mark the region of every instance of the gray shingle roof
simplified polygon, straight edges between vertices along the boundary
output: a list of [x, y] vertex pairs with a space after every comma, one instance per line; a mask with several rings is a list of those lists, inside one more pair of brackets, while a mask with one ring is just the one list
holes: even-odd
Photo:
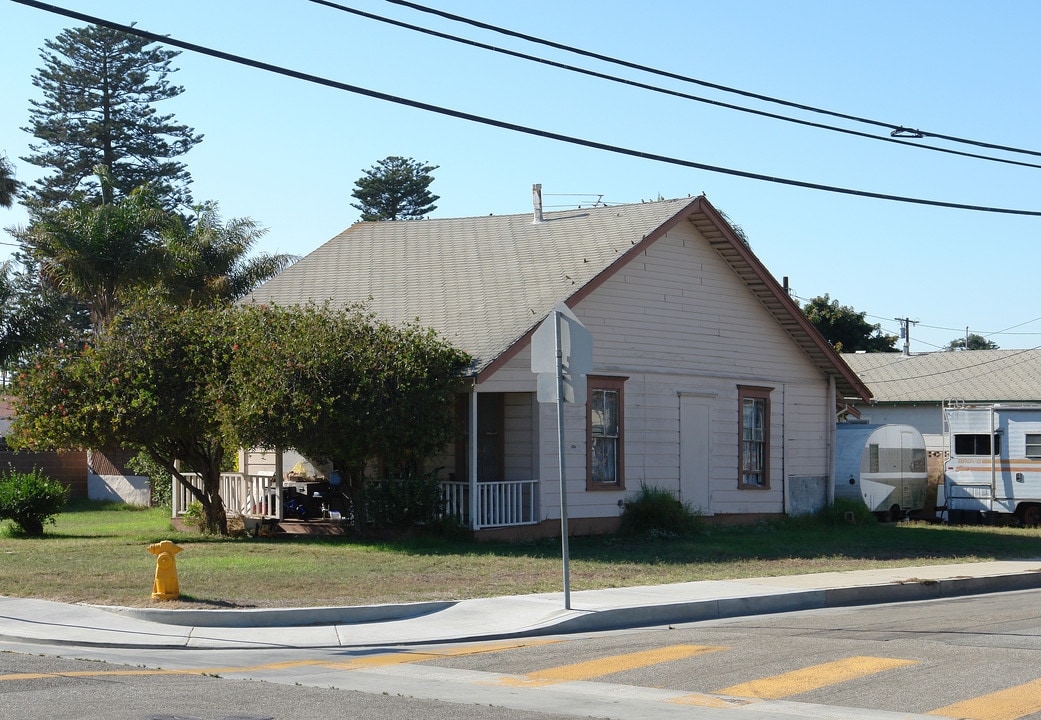
[[545, 213], [543, 222], [533, 223], [533, 214], [407, 221], [361, 222], [348, 228], [257, 289], [245, 301], [288, 305], [329, 302], [336, 307], [369, 300], [369, 307], [386, 323], [417, 322], [434, 330], [475, 358], [475, 372], [481, 372], [518, 344], [559, 303], [588, 292], [613, 265], [647, 239], [684, 220], [691, 221], [823, 373], [837, 375], [841, 393], [849, 397], [867, 390], [827, 343], [816, 333], [777, 283], [704, 197]]
[[877, 402], [936, 402], [956, 398], [971, 402], [1041, 401], [1041, 350], [976, 350], [904, 355], [900, 353], [870, 353], [844, 354], [843, 359], [870, 388]]
[[372, 308], [382, 320], [392, 323], [415, 321], [432, 328], [478, 359], [478, 367], [493, 359], [543, 319], [553, 307], [570, 296], [650, 232], [690, 203], [691, 199], [546, 213], [542, 223], [533, 223], [533, 214], [386, 222], [363, 222], [353, 225], [253, 292], [247, 300], [285, 305], [330, 301], [335, 307], [373, 298]]

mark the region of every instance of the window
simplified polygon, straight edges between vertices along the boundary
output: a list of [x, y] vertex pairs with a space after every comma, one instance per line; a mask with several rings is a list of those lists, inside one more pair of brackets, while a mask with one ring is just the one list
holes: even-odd
[[587, 380], [588, 391], [587, 410], [587, 489], [624, 489], [624, 396], [623, 387], [626, 378], [613, 378], [589, 376]]
[[[990, 434], [982, 434], [961, 433], [954, 436], [954, 454], [957, 456], [991, 456], [991, 449]], [[1000, 436], [995, 436], [994, 455], [1000, 455]]]
[[739, 426], [740, 450], [739, 487], [745, 489], [769, 489], [769, 417], [770, 413], [769, 400], [770, 388], [739, 386]]
[[1027, 433], [1025, 436], [1025, 456], [1032, 458], [1041, 458], [1041, 434], [1037, 434]]

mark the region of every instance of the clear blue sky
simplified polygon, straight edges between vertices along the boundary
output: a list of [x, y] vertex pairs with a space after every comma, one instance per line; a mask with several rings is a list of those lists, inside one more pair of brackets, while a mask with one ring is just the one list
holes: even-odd
[[[162, 108], [206, 136], [184, 159], [192, 173], [195, 200], [217, 200], [225, 217], [251, 216], [269, 229], [262, 250], [306, 254], [359, 219], [349, 194], [362, 171], [390, 154], [438, 164], [432, 191], [441, 196], [434, 218], [529, 212], [531, 183], [542, 183], [546, 205], [635, 202], [703, 193], [747, 233], [753, 249], [778, 279], [787, 276], [797, 298], [829, 294], [895, 334], [900, 316], [920, 321], [910, 332], [913, 353], [937, 349], [971, 329], [1007, 348], [1041, 347], [1041, 304], [1037, 299], [1040, 218], [930, 207], [802, 189], [583, 148], [466, 122], [185, 52], [173, 62], [185, 93]], [[586, 77], [395, 28], [302, 0], [144, 2], [55, 0], [55, 4], [197, 44], [421, 102], [617, 146], [748, 172], [864, 191], [974, 205], [1041, 211], [1040, 169], [965, 158], [785, 123]], [[602, 54], [777, 98], [937, 133], [1040, 151], [1041, 4], [1026, 1], [989, 3], [937, 0], [858, 3], [805, 1], [589, 0], [505, 2], [426, 0], [440, 9]], [[31, 81], [44, 40], [80, 23], [6, 0], [1, 0], [0, 149], [16, 164], [19, 179], [32, 182], [41, 170], [19, 159], [28, 153], [28, 99], [41, 97]], [[787, 109], [590, 60], [443, 20], [380, 0], [341, 0], [344, 5], [492, 44], [704, 97], [887, 136], [887, 130]], [[922, 142], [1041, 164], [1041, 157], [1004, 153], [931, 139]], [[0, 226], [24, 223], [23, 210], [0, 210]]]

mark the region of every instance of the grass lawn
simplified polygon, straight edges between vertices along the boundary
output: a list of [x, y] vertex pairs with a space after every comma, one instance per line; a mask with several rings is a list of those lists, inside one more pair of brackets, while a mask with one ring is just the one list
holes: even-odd
[[[0, 523], [0, 595], [126, 606], [149, 606], [155, 562], [146, 545], [168, 538], [184, 548], [177, 561], [182, 600], [163, 603], [164, 607], [252, 607], [354, 605], [561, 591], [562, 575], [559, 539], [519, 543], [477, 543], [420, 537], [396, 542], [364, 542], [342, 538], [216, 538], [171, 530], [167, 511], [90, 503], [72, 504], [38, 540], [12, 535], [9, 523]], [[792, 574], [891, 566], [1038, 558], [1041, 568], [1041, 530], [1004, 527], [952, 527], [919, 523], [839, 525], [806, 519], [739, 527], [707, 528], [689, 537], [653, 540], [619, 536], [570, 538], [571, 590]]]

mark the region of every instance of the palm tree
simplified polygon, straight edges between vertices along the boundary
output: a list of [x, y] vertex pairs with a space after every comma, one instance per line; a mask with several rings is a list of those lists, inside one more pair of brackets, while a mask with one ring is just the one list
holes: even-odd
[[[57, 210], [42, 211], [28, 229], [15, 232], [26, 251], [38, 264], [41, 279], [57, 290], [82, 302], [89, 311], [94, 336], [101, 335], [119, 310], [121, 299], [129, 291], [159, 280], [167, 266], [166, 256], [159, 232], [170, 223], [169, 217], [146, 186], [135, 190], [117, 202], [98, 204], [94, 201], [80, 200]], [[104, 166], [97, 166], [96, 171], [103, 186], [112, 182]]]
[[14, 178], [15, 169], [13, 165], [5, 155], [0, 154], [0, 207], [11, 208], [22, 184]]
[[246, 257], [249, 252], [267, 231], [251, 218], [234, 218], [225, 222], [221, 219], [217, 203], [211, 202], [193, 208], [195, 215], [167, 229], [165, 240], [173, 261], [173, 269], [167, 281], [169, 292], [175, 303], [183, 305], [205, 306], [238, 299], [246, 295], [258, 285], [276, 275], [297, 259], [294, 255], [282, 254], [262, 254]]

